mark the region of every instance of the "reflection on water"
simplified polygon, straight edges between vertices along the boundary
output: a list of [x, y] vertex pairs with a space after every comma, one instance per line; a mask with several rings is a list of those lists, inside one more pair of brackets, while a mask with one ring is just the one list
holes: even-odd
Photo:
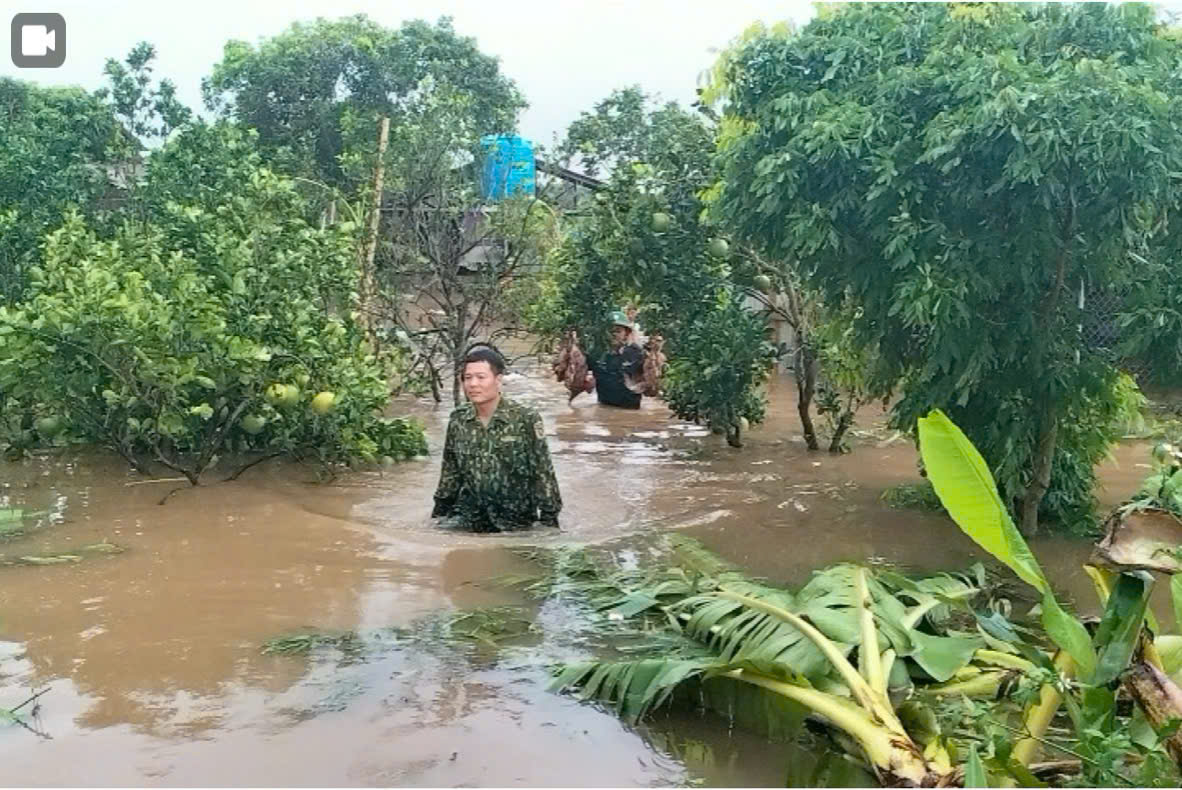
[[[939, 515], [887, 509], [878, 498], [889, 485], [917, 481], [915, 448], [883, 429], [881, 408], [860, 415], [858, 447], [845, 457], [806, 452], [799, 431], [790, 379], [775, 382], [767, 425], [751, 431], [741, 451], [701, 428], [674, 421], [660, 404], [647, 400], [639, 412], [599, 407], [591, 395], [568, 404], [562, 388], [535, 374], [511, 380], [510, 394], [542, 411], [566, 505], [561, 530], [509, 535], [465, 535], [438, 529], [428, 520], [447, 410], [420, 401], [410, 408], [427, 423], [433, 451], [430, 461], [352, 475], [331, 486], [314, 485], [312, 470], [285, 464], [257, 466], [237, 481], [182, 489], [158, 505], [176, 482], [144, 482], [110, 459], [42, 458], [1, 467], [0, 506], [40, 511], [23, 537], [0, 544], [0, 561], [109, 540], [126, 548], [125, 554], [96, 556], [65, 566], [0, 567], [0, 706], [16, 705], [34, 688], [49, 687], [38, 720], [52, 741], [14, 727], [0, 729], [0, 759], [8, 784], [179, 784], [678, 785], [696, 778], [712, 785], [777, 786], [806, 769], [838, 785], [854, 776], [757, 737], [731, 731], [715, 717], [683, 716], [631, 731], [609, 715], [546, 692], [546, 667], [509, 661], [473, 662], [458, 652], [405, 646], [343, 665], [260, 653], [265, 639], [303, 627], [362, 631], [405, 625], [438, 610], [527, 603], [493, 579], [531, 570], [513, 548], [534, 544], [611, 543], [625, 553], [661, 531], [682, 530], [737, 564], [778, 583], [800, 584], [812, 569], [841, 560], [885, 558], [919, 570], [962, 567], [983, 557], [976, 547]], [[1091, 588], [1078, 569], [1089, 548], [1078, 541], [1047, 539], [1036, 548], [1053, 579], [1086, 604]], [[1108, 503], [1129, 495], [1143, 474], [1144, 445], [1130, 445], [1102, 473]], [[552, 658], [576, 658], [578, 647], [550, 639], [543, 650]], [[569, 613], [542, 610], [538, 620], [557, 632], [569, 622]], [[625, 555], [644, 563], [647, 552]]]

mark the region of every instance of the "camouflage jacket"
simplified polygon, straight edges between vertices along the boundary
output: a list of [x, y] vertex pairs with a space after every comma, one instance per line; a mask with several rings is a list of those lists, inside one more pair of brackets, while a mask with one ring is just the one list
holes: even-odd
[[452, 412], [446, 435], [440, 480], [435, 495], [434, 516], [458, 516], [465, 527], [479, 531], [506, 531], [528, 527], [533, 521], [556, 524], [562, 501], [544, 433], [543, 422], [536, 411], [503, 397], [486, 427], [480, 422], [473, 403], [465, 404]]

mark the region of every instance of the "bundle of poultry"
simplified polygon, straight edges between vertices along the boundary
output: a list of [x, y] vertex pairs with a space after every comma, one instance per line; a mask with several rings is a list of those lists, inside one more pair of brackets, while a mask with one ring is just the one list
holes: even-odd
[[660, 386], [661, 380], [667, 360], [663, 352], [663, 336], [654, 332], [649, 339], [646, 349], [646, 354], [643, 365], [642, 380], [644, 384], [643, 396], [654, 397], [659, 396], [661, 390]]
[[594, 380], [589, 371], [585, 355], [578, 345], [577, 333], [572, 329], [565, 336], [559, 347], [559, 355], [553, 366], [553, 370], [557, 381], [562, 382], [570, 393], [569, 400], [573, 401], [579, 394], [592, 391], [594, 387]]
[[625, 374], [624, 379], [626, 387], [633, 392], [648, 397], [656, 397], [660, 395], [661, 389], [661, 380], [667, 360], [662, 350], [663, 346], [663, 337], [659, 334], [653, 334], [648, 340], [644, 347], [645, 352], [644, 359], [639, 375], [635, 377]]

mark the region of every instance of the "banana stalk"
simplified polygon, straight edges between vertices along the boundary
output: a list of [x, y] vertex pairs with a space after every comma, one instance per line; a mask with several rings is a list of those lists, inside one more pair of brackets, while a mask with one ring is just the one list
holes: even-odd
[[930, 686], [920, 692], [921, 697], [937, 699], [947, 697], [957, 697], [961, 696], [979, 699], [996, 699], [1004, 685], [1016, 676], [1015, 670], [998, 670], [979, 674], [970, 679]]
[[[1014, 759], [1023, 766], [1029, 765], [1037, 751], [1040, 743], [1063, 700], [1062, 694], [1054, 684], [1048, 683], [1040, 690], [1040, 700], [1024, 712], [1022, 731], [1030, 736], [1016, 743], [1012, 753]], [[1054, 666], [1063, 677], [1073, 677], [1075, 672], [1075, 663], [1066, 652], [1060, 651], [1054, 659]]]
[[883, 786], [950, 786], [955, 779], [955, 772], [942, 745], [925, 754], [905, 730], [889, 700], [886, 687], [888, 665], [896, 659], [893, 649], [880, 654], [865, 569], [859, 569], [856, 578], [857, 603], [861, 635], [859, 656], [862, 672], [858, 671], [832, 641], [799, 615], [755, 598], [728, 591], [718, 592], [719, 596], [773, 616], [793, 626], [825, 655], [852, 693], [853, 701], [803, 686], [789, 683], [745, 670], [727, 672], [728, 677], [764, 688], [796, 701], [827, 720], [858, 743]]
[[978, 649], [974, 655], [974, 659], [983, 663], [1006, 668], [1018, 670], [1025, 672], [1032, 672], [1036, 669], [1033, 663], [1019, 656], [986, 649]]
[[859, 568], [855, 573], [855, 593], [858, 598], [858, 606], [861, 631], [861, 647], [859, 657], [862, 673], [871, 689], [879, 700], [886, 700], [887, 696], [886, 680], [878, 648], [877, 634], [865, 570]]
[[881, 783], [888, 787], [918, 787], [949, 786], [952, 780], [952, 773], [938, 773], [917, 745], [906, 735], [892, 732], [858, 706], [834, 695], [795, 685], [743, 670], [735, 670], [725, 675], [734, 679], [761, 687], [795, 701], [822, 717], [856, 741]]
[[[1122, 679], [1124, 685], [1145, 713], [1147, 719], [1155, 730], [1159, 730], [1174, 719], [1182, 719], [1182, 691], [1167, 675], [1141, 656], [1127, 670]], [[1175, 733], [1165, 740], [1166, 749], [1173, 760], [1182, 768], [1182, 731]]]

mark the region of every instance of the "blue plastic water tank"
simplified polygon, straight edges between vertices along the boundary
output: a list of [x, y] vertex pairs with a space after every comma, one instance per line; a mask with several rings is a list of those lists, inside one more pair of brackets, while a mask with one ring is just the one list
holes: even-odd
[[484, 198], [492, 200], [502, 199], [507, 195], [534, 195], [536, 170], [533, 143], [517, 135], [487, 135], [481, 138], [481, 145], [485, 155], [482, 177], [482, 191]]

